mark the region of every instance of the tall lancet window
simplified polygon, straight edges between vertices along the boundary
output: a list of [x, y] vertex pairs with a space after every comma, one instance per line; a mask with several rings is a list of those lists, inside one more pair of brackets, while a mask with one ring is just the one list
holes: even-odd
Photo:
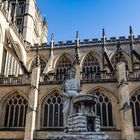
[[134, 126], [137, 126], [135, 127], [140, 126], [140, 89], [136, 91], [131, 98], [130, 101], [132, 109], [133, 121]]
[[49, 97], [45, 98], [45, 100], [43, 102], [42, 109], [43, 107], [42, 118], [42, 127], [45, 128], [62, 128], [63, 126], [63, 111], [62, 113], [63, 107], [63, 97], [56, 92], [53, 92]]
[[100, 65], [98, 61], [93, 55], [92, 53], [89, 53], [86, 57], [83, 64], [83, 67], [82, 74], [83, 72], [82, 79], [85, 80], [96, 78], [94, 77], [100, 75]]
[[72, 63], [65, 55], [61, 57], [58, 63], [56, 71], [56, 80], [64, 80], [67, 74], [67, 70], [72, 64]]
[[5, 114], [4, 127], [9, 127], [7, 128], [14, 127], [25, 127], [26, 114], [28, 105], [27, 100], [23, 97], [19, 95], [16, 95], [14, 96], [7, 101], [5, 110]]
[[97, 99], [97, 103], [95, 105], [95, 109], [94, 107], [95, 112], [99, 117], [100, 115], [101, 122], [101, 126], [106, 127], [114, 126], [113, 125], [113, 120], [112, 107], [112, 103], [110, 99], [102, 93], [100, 92], [94, 92], [96, 93], [92, 92], [94, 93], [90, 93], [96, 95]]
[[23, 74], [21, 67], [18, 62], [11, 53], [7, 51], [6, 53], [5, 51], [5, 57], [4, 55], [5, 58], [4, 59], [5, 63], [3, 64], [4, 68], [3, 67], [4, 71], [4, 74], [5, 76], [12, 75], [18, 76], [19, 74]]

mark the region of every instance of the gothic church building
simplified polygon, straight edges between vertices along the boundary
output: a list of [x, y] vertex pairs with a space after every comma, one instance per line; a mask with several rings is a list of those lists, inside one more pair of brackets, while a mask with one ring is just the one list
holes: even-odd
[[140, 36], [134, 36], [131, 26], [128, 37], [121, 37], [117, 38], [113, 37], [108, 39], [105, 35], [105, 31], [103, 29], [101, 39], [91, 39], [79, 40], [78, 32], [74, 41], [69, 40], [65, 42], [55, 42], [53, 35], [50, 44], [47, 40], [48, 36], [48, 26], [45, 17], [43, 20], [35, 0], [0, 0], [0, 139], [4, 140], [28, 140], [47, 139], [48, 135], [56, 135], [64, 130], [63, 109], [63, 94], [61, 90], [62, 83], [67, 75], [67, 69], [75, 62], [75, 55], [79, 63], [77, 70], [80, 74], [77, 78], [81, 80], [82, 94], [92, 94], [97, 96], [98, 100], [93, 111], [101, 118], [101, 130], [107, 134], [112, 139], [125, 139], [129, 140], [140, 139]]

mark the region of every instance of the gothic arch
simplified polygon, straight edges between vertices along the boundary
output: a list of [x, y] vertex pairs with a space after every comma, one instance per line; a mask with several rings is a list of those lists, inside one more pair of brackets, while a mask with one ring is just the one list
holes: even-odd
[[[124, 57], [124, 58], [127, 62], [128, 63], [128, 67], [131, 71], [132, 69], [132, 62], [130, 57], [128, 53], [127, 53], [123, 50], [122, 49]], [[112, 53], [109, 58], [110, 58], [111, 61], [114, 57], [116, 53], [116, 51]]]
[[113, 110], [115, 109], [116, 110], [115, 106], [117, 103], [117, 99], [111, 92], [104, 88], [97, 86], [99, 87], [96, 87], [88, 92], [88, 94], [92, 94], [96, 96], [97, 98], [97, 104], [96, 102], [95, 107], [94, 109], [96, 114], [101, 117], [101, 125], [104, 127], [111, 127], [117, 124], [115, 124], [115, 122], [116, 118]]
[[51, 91], [48, 95], [44, 97], [41, 103], [41, 111], [42, 109], [41, 114], [42, 114], [41, 121], [41, 127], [46, 128], [62, 128], [63, 126], [63, 111], [62, 113], [63, 107], [63, 96], [57, 91], [59, 90], [55, 90]]
[[0, 116], [2, 121], [0, 125], [3, 127], [9, 128], [11, 127], [15, 127], [20, 128], [18, 127], [23, 127], [25, 126], [26, 114], [28, 106], [28, 100], [24, 93], [18, 90], [14, 90], [4, 96], [0, 102], [2, 104], [0, 104], [1, 116]]
[[[46, 66], [48, 61], [47, 60], [44, 56], [39, 54], [40, 61], [43, 62], [45, 66], [42, 66], [44, 67], [45, 70], [45, 67]], [[35, 57], [33, 58], [31, 58], [30, 61], [29, 61], [27, 66], [28, 70], [32, 71], [31, 70], [33, 61], [34, 61]], [[43, 73], [43, 70], [42, 71]]]
[[103, 68], [103, 63], [101, 58], [98, 54], [97, 52], [91, 51], [87, 53], [82, 57], [80, 65], [81, 69], [83, 65], [85, 61], [85, 60], [89, 54], [90, 55], [91, 55], [95, 58], [96, 58], [100, 66], [101, 71]]
[[1, 98], [0, 103], [1, 104], [3, 104], [5, 100], [6, 100], [16, 94], [17, 96], [17, 94], [24, 97], [28, 102], [28, 97], [25, 95], [27, 94], [22, 91], [16, 89], [14, 90], [13, 90], [10, 92], [6, 94], [5, 95], [5, 96]]
[[140, 90], [140, 86], [137, 87], [129, 94], [130, 98], [134, 95], [133, 94], [139, 90]]
[[113, 93], [105, 88], [100, 86], [98, 86], [96, 87], [86, 93], [89, 94], [93, 92], [101, 92], [106, 96], [110, 98], [113, 102], [119, 102], [119, 100], [117, 96]]
[[133, 91], [130, 95], [130, 103], [132, 110], [133, 123], [135, 127], [139, 127], [140, 125], [140, 87], [137, 88], [137, 89]]
[[60, 59], [57, 59], [57, 63], [56, 63], [54, 71], [56, 80], [61, 81], [65, 79], [67, 75], [67, 71], [69, 67], [73, 64], [73, 60], [71, 56], [69, 54], [65, 53], [58, 58]]
[[71, 64], [72, 64], [74, 60], [72, 56], [69, 54], [65, 52], [62, 54], [62, 55], [57, 57], [54, 62], [53, 65], [56, 71], [57, 67], [57, 66], [60, 60], [64, 57], [69, 60], [70, 60]]
[[55, 92], [56, 92], [60, 95], [63, 96], [62, 91], [61, 90], [57, 88], [54, 88], [50, 90], [46, 96], [46, 94], [41, 97], [40, 102], [42, 104], [44, 99], [48, 97]]

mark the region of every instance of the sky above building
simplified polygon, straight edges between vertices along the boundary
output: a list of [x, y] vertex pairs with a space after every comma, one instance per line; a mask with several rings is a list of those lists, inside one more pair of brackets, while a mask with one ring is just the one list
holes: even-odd
[[78, 30], [79, 31], [80, 39], [86, 39], [101, 38], [102, 36], [102, 28], [105, 28], [106, 34], [109, 39], [109, 37], [128, 36], [129, 34], [129, 26], [131, 25], [133, 29], [134, 35], [140, 35], [140, 0], [37, 0], [37, 4], [42, 14], [42, 16], [46, 16], [48, 25], [49, 38], [48, 36], [49, 42], [51, 37], [51, 33], [54, 33], [55, 39], [55, 41], [59, 41], [74, 40], [76, 35], [76, 31]]

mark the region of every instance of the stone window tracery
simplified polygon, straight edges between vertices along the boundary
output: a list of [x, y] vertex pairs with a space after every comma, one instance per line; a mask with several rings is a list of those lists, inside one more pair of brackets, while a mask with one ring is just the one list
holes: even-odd
[[130, 102], [132, 109], [133, 122], [134, 126], [140, 126], [140, 89], [136, 91], [132, 97], [131, 96]]
[[101, 126], [105, 127], [109, 126], [113, 126], [113, 122], [112, 107], [112, 103], [110, 99], [106, 96], [103, 94], [99, 92], [95, 92], [97, 93], [95, 94], [97, 98], [97, 103], [95, 105], [95, 109], [94, 107], [95, 112], [99, 117], [100, 115], [101, 122]]
[[11, 99], [10, 98], [6, 104], [5, 113], [4, 127], [25, 127], [26, 115], [27, 110], [28, 106], [27, 100], [23, 97], [19, 95], [15, 95], [17, 96], [13, 96]]
[[63, 97], [56, 92], [52, 94], [50, 95], [52, 96], [50, 96], [44, 100], [43, 104], [42, 121], [42, 126], [45, 128], [62, 128], [63, 126], [63, 111], [62, 113], [63, 107]]
[[82, 75], [83, 79], [91, 79], [98, 75], [100, 75], [100, 64], [99, 64], [97, 59], [90, 53], [90, 54], [86, 56], [83, 66], [82, 70], [83, 76]]
[[58, 63], [56, 71], [56, 79], [59, 80], [64, 80], [67, 74], [67, 70], [72, 64], [72, 63], [66, 56], [62, 56], [64, 57], [61, 57]]

